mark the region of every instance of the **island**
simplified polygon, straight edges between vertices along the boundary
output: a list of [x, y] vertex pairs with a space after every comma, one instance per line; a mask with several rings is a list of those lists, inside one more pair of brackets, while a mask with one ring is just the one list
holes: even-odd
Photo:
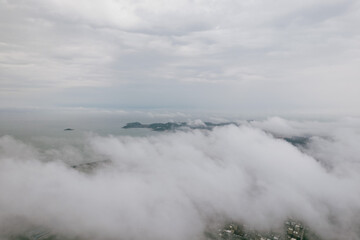
[[[191, 123], [183, 122], [175, 122], [157, 123], [143, 124], [139, 122], [131, 122], [122, 127], [125, 129], [140, 128], [145, 128], [150, 129], [154, 131], [168, 131], [183, 130], [196, 129], [211, 130], [215, 127], [230, 125], [241, 126], [235, 122], [225, 122], [219, 123], [205, 122]], [[268, 131], [264, 131], [271, 135], [275, 138], [284, 140], [289, 143], [297, 147], [305, 147], [311, 139], [311, 136], [292, 136], [288, 137], [277, 135]]]
[[203, 122], [195, 124], [184, 122], [175, 122], [159, 123], [143, 124], [139, 122], [130, 122], [132, 123], [127, 123], [123, 128], [127, 129], [132, 128], [146, 128], [150, 129], [154, 131], [168, 131], [180, 129], [184, 130], [189, 129], [201, 129], [210, 130], [218, 126], [234, 125], [238, 126], [238, 124], [234, 122], [217, 123], [207, 122]]

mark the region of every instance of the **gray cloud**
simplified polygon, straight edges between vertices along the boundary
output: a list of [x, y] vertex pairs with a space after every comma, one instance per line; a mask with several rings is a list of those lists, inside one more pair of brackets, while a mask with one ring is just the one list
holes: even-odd
[[[93, 88], [102, 87], [103, 105], [142, 107], [145, 103], [154, 107], [166, 106], [167, 97], [152, 99], [153, 92], [146, 94], [150, 86], [157, 90], [156, 94], [169, 96], [180, 95], [179, 99], [174, 99], [172, 106], [176, 107], [188, 99], [201, 108], [209, 109], [216, 104], [218, 109], [225, 107], [249, 112], [257, 103], [258, 113], [267, 111], [274, 113], [286, 112], [296, 108], [298, 112], [318, 112], [321, 108], [325, 113], [358, 114], [359, 94], [358, 78], [359, 28], [359, 2], [350, 0], [277, 2], [255, 1], [250, 2], [226, 1], [174, 1], [170, 4], [165, 1], [75, 1], [2, 1], [0, 27], [2, 34], [0, 38], [1, 97], [2, 107], [17, 106], [63, 106], [68, 104], [63, 97], [63, 93], [80, 100], [71, 102], [72, 106], [96, 105], [97, 101], [92, 98]], [[215, 95], [228, 97], [221, 104], [217, 104], [213, 97], [212, 87], [220, 90]], [[194, 89], [193, 98], [188, 98], [186, 91], [177, 89]], [[133, 91], [133, 86], [140, 90], [144, 95]], [[196, 95], [201, 95], [202, 101], [197, 101]], [[126, 96], [136, 96], [136, 100]], [[117, 99], [120, 94], [124, 99]]]

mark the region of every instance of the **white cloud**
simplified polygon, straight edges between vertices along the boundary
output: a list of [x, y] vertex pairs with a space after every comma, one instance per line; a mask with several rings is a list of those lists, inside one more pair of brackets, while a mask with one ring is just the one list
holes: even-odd
[[[285, 132], [291, 131], [291, 127], [312, 132], [314, 125], [328, 130], [328, 136], [335, 140], [315, 140], [309, 144], [307, 155], [283, 140], [275, 139], [259, 129], [247, 126], [238, 127], [232, 126], [216, 128], [212, 131], [193, 131], [162, 134], [146, 137], [91, 136], [83, 143], [87, 148], [59, 148], [44, 152], [10, 137], [0, 137], [0, 208], [0, 233], [18, 232], [34, 225], [48, 228], [52, 231], [69, 237], [124, 238], [141, 239], [145, 236], [149, 239], [199, 239], [210, 220], [220, 223], [226, 219], [243, 222], [258, 229], [281, 226], [288, 216], [302, 220], [323, 237], [329, 239], [360, 239], [356, 230], [359, 223], [360, 204], [358, 153], [359, 124], [356, 120], [346, 119], [345, 124], [331, 123], [338, 126], [348, 127], [350, 131], [332, 131], [332, 125], [316, 123], [288, 121], [283, 119], [271, 119], [263, 124], [286, 127]], [[81, 163], [87, 155], [97, 159], [109, 159], [114, 163], [106, 167], [100, 167], [90, 176], [65, 166], [62, 162], [68, 157]], [[332, 164], [333, 171], [323, 166], [322, 161]], [[311, 156], [320, 157], [319, 162]]]

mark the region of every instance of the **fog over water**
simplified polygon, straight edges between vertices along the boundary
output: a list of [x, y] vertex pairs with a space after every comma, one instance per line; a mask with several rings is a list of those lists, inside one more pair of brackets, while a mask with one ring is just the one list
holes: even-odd
[[[243, 223], [252, 228], [263, 230], [282, 227], [285, 220], [291, 218], [301, 220], [324, 239], [360, 239], [360, 120], [356, 118], [345, 118], [329, 121], [296, 121], [272, 116], [264, 120], [248, 121], [238, 121], [239, 126], [233, 125], [215, 128], [211, 131], [205, 130], [194, 130], [156, 133], [144, 130], [140, 133], [133, 129], [128, 134], [117, 125], [108, 125], [108, 131], [85, 130], [46, 135], [46, 133], [24, 137], [9, 132], [0, 136], [0, 234], [3, 239], [39, 226], [61, 236], [89, 239], [202, 239], [206, 229], [231, 221]], [[111, 160], [88, 174], [70, 167], [77, 164], [104, 160]], [[293, 136], [309, 138], [305, 145], [297, 147], [280, 138]], [[119, 130], [110, 135], [110, 126]]]

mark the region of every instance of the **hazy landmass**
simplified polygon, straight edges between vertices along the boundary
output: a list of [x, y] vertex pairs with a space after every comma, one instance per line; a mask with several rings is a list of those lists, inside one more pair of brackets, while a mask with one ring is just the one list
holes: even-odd
[[[233, 122], [225, 122], [217, 123], [197, 121], [198, 122], [177, 122], [157, 123], [143, 124], [139, 122], [134, 122], [128, 123], [122, 128], [127, 129], [147, 128], [156, 131], [166, 131], [183, 130], [196, 129], [207, 130], [211, 130], [215, 127], [231, 125], [239, 126], [239, 123]], [[274, 134], [275, 137], [280, 138], [296, 146], [303, 146], [309, 142], [311, 136], [294, 136], [284, 137], [278, 136]], [[250, 122], [252, 121], [247, 121]]]
[[139, 122], [135, 122], [127, 123], [123, 128], [127, 129], [130, 128], [147, 128], [151, 129], [155, 131], [165, 131], [183, 129], [205, 129], [210, 130], [218, 126], [224, 126], [233, 124], [234, 125], [238, 125], [237, 123], [233, 122], [216, 123], [208, 122], [196, 121], [198, 122], [187, 123], [189, 122], [177, 122], [157, 123], [143, 124]]

